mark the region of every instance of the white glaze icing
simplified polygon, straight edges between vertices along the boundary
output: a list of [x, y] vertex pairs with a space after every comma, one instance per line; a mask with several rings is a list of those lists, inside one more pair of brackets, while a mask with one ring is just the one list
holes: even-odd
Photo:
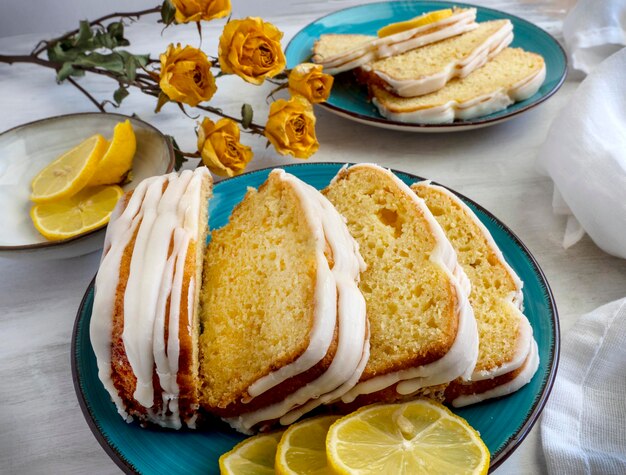
[[363, 70], [372, 71], [386, 83], [385, 88], [397, 95], [403, 97], [414, 97], [430, 93], [440, 89], [451, 79], [455, 77], [463, 78], [483, 65], [510, 44], [513, 38], [511, 21], [506, 21], [501, 27], [468, 55], [464, 58], [450, 61], [441, 71], [430, 75], [407, 79], [398, 79], [377, 68], [376, 63], [363, 65]]
[[488, 230], [471, 209], [459, 198], [453, 193], [443, 187], [431, 184], [429, 180], [418, 183], [421, 185], [428, 186], [446, 195], [465, 213], [479, 229], [487, 244], [498, 260], [504, 267], [514, 283], [515, 289], [507, 298], [506, 304], [510, 306], [511, 312], [515, 314], [519, 323], [519, 333], [514, 354], [510, 360], [495, 368], [488, 370], [475, 370], [471, 377], [471, 381], [478, 381], [493, 378], [510, 372], [518, 368], [523, 364], [527, 357], [533, 340], [531, 327], [526, 316], [522, 314], [523, 308], [523, 282], [508, 263]]
[[413, 389], [409, 392], [414, 392], [420, 388], [448, 382], [458, 377], [468, 379], [472, 373], [478, 356], [478, 336], [476, 322], [468, 298], [469, 280], [456, 260], [456, 254], [441, 228], [426, 206], [424, 201], [419, 197], [401, 180], [390, 171], [373, 164], [358, 164], [353, 167], [370, 167], [387, 174], [396, 184], [418, 207], [427, 221], [437, 243], [428, 259], [443, 269], [455, 287], [457, 301], [455, 316], [458, 320], [457, 334], [453, 343], [446, 355], [432, 363], [374, 377], [359, 383], [341, 397], [342, 402], [349, 403], [362, 394], [369, 394], [386, 388], [401, 381], [412, 380], [405, 385], [398, 385], [397, 390], [405, 391], [410, 384]]
[[[232, 426], [238, 430], [245, 432], [260, 422], [279, 419], [282, 424], [289, 424], [305, 413], [327, 400], [327, 395], [349, 389], [348, 385], [356, 383], [365, 365], [362, 360], [367, 359], [369, 346], [364, 299], [358, 288], [357, 282], [361, 271], [366, 268], [358, 250], [358, 245], [351, 236], [343, 219], [328, 200], [316, 190], [295, 177], [279, 169], [272, 172], [291, 185], [298, 195], [312, 227], [321, 238], [318, 242], [322, 250], [329, 244], [333, 256], [332, 279], [337, 291], [337, 299], [334, 304], [337, 310], [337, 322], [338, 336], [336, 352], [332, 362], [325, 372], [315, 380], [297, 390], [280, 401], [258, 410], [243, 414], [238, 417], [225, 419]], [[318, 318], [329, 318], [322, 313]], [[322, 255], [326, 266], [328, 266], [326, 258]]]
[[539, 366], [539, 361], [538, 347], [536, 341], [532, 339], [528, 356], [528, 360], [522, 370], [515, 378], [508, 382], [493, 388], [480, 394], [464, 395], [458, 397], [451, 402], [454, 407], [461, 407], [480, 402], [489, 399], [504, 396], [513, 393], [531, 381]]
[[381, 115], [391, 120], [406, 123], [440, 124], [452, 122], [456, 119], [466, 120], [487, 115], [504, 109], [515, 102], [524, 100], [535, 94], [545, 79], [545, 64], [539, 71], [514, 85], [506, 91], [501, 89], [488, 94], [482, 95], [462, 103], [452, 100], [439, 106], [404, 112], [395, 112], [388, 109], [374, 96], [371, 101], [378, 109]]
[[371, 42], [363, 43], [358, 46], [339, 53], [333, 56], [320, 59], [318, 63], [323, 65], [325, 73], [334, 75], [363, 65], [375, 60], [402, 53], [412, 49], [469, 31], [477, 27], [475, 21], [476, 9], [464, 9], [447, 18], [422, 26], [381, 38], [373, 37]]
[[[314, 366], [325, 356], [333, 340], [337, 319], [337, 288], [331, 271], [324, 253], [326, 246], [326, 240], [317, 211], [313, 204], [301, 199], [301, 204], [306, 216], [317, 246], [316, 253], [317, 270], [314, 303], [313, 327], [309, 339], [309, 345], [303, 354], [293, 362], [278, 369], [259, 379], [249, 386], [247, 392], [250, 397], [243, 400], [244, 403], [248, 403], [254, 398], [290, 378], [301, 374]], [[284, 180], [285, 171], [276, 170], [271, 173], [278, 175]]]
[[147, 198], [155, 202], [160, 198], [159, 194], [166, 177], [154, 177], [141, 182], [136, 188], [126, 206], [121, 200], [117, 206], [122, 212], [115, 212], [118, 218], [110, 223], [107, 229], [104, 252], [96, 279], [94, 301], [90, 326], [90, 339], [97, 361], [99, 378], [110, 395], [120, 415], [129, 422], [133, 419], [128, 415], [125, 406], [112, 382], [111, 375], [111, 362], [112, 322], [117, 288], [119, 281], [119, 273], [122, 256], [136, 229], [143, 217], [142, 205]]
[[[180, 311], [181, 305], [186, 305], [189, 313], [193, 312], [196, 287], [192, 279], [189, 283], [187, 296], [182, 296], [185, 258], [190, 241], [198, 239], [202, 183], [209, 173], [203, 167], [193, 172], [189, 171], [146, 180], [138, 185], [124, 210], [116, 213], [107, 230], [105, 250], [96, 281], [97, 286], [90, 333], [99, 368], [99, 376], [123, 417], [128, 414], [111, 381], [111, 366], [110, 355], [113, 308], [119, 278], [121, 259], [133, 235], [137, 232], [131, 260], [131, 269], [124, 297], [124, 330], [122, 336], [125, 353], [137, 380], [134, 398], [145, 407], [147, 420], [165, 427], [178, 428], [182, 425], [178, 409], [178, 374]], [[163, 406], [158, 412], [153, 408], [154, 396], [152, 377], [155, 370], [158, 376]], [[165, 311], [169, 301], [168, 338], [165, 343]]]
[[153, 378], [154, 366], [154, 353], [157, 349], [154, 332], [154, 325], [157, 313], [157, 305], [172, 232], [177, 224], [176, 206], [186, 188], [191, 172], [187, 171], [177, 181], [172, 175], [168, 175], [168, 185], [156, 206], [148, 206], [144, 203], [144, 217], [138, 231], [132, 253], [129, 275], [124, 296], [124, 329], [122, 335], [126, 356], [136, 378], [136, 386], [133, 397], [138, 403], [147, 408], [152, 407], [154, 402]]

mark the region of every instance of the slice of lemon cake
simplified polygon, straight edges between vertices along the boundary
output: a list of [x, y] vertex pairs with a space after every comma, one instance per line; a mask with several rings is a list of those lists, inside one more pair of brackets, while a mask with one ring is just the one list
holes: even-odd
[[528, 319], [522, 313], [523, 305], [522, 282], [505, 260], [489, 232], [468, 206], [452, 193], [442, 187], [421, 181], [411, 187], [423, 199], [443, 229], [456, 251], [459, 261], [470, 280], [472, 288], [470, 302], [473, 308], [479, 331], [479, 357], [470, 382], [455, 381], [446, 389], [446, 398], [457, 407], [508, 394], [520, 388], [531, 380], [538, 367], [539, 362], [537, 348]]
[[409, 123], [449, 123], [457, 119], [469, 119], [486, 115], [504, 109], [515, 102], [525, 100], [536, 93], [545, 79], [546, 70], [544, 60], [540, 55], [517, 48], [506, 48], [480, 68], [463, 78], [452, 79], [442, 88], [432, 93], [415, 97], [400, 97], [375, 84], [369, 84], [373, 102], [378, 109], [381, 115], [391, 120]]
[[97, 360], [99, 377], [123, 417], [130, 422], [134, 416], [141, 421], [177, 429], [183, 426], [194, 427], [198, 403], [197, 380], [197, 309], [207, 226], [208, 199], [211, 193], [211, 178], [205, 167], [196, 170], [150, 178], [142, 182], [118, 203], [107, 229], [102, 259], [95, 283], [95, 293], [90, 328], [90, 338]]
[[467, 298], [468, 282], [457, 262], [455, 253], [440, 227], [421, 200], [397, 177], [389, 171], [372, 164], [362, 164], [342, 169], [323, 192], [346, 219], [350, 231], [358, 243], [368, 269], [362, 273], [359, 286], [365, 298], [370, 329], [370, 356], [359, 382], [340, 398], [344, 404], [360, 405], [378, 401], [400, 400], [407, 396], [432, 392], [434, 386], [444, 384], [458, 377], [469, 377], [473, 370], [478, 350], [478, 337], [474, 317]]
[[505, 19], [479, 23], [476, 29], [432, 44], [370, 63], [363, 65], [362, 69], [369, 74], [369, 79], [392, 93], [402, 97], [412, 97], [430, 93], [440, 89], [451, 79], [457, 77], [462, 78], [482, 66], [510, 44], [513, 38], [513, 27], [510, 21]]
[[450, 9], [428, 12], [408, 21], [389, 25], [378, 32], [378, 36], [329, 34], [323, 35], [316, 41], [313, 47], [312, 61], [322, 65], [325, 73], [333, 75], [356, 68], [377, 59], [389, 57], [469, 31], [475, 28], [476, 8], [464, 9], [454, 8]]
[[356, 244], [339, 214], [317, 190], [281, 170], [273, 170], [259, 190], [250, 189], [243, 200], [234, 210], [227, 225], [213, 232], [206, 254], [202, 290], [200, 352], [201, 408], [225, 418], [233, 427], [243, 432], [277, 420], [290, 411], [328, 393], [347, 390], [346, 383], [355, 384], [367, 355], [368, 342], [364, 299], [356, 284], [364, 264]]

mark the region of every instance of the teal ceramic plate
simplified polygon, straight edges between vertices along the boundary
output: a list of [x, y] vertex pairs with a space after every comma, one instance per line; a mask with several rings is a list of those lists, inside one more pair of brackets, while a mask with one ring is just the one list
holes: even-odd
[[514, 104], [504, 110], [485, 116], [468, 120], [458, 120], [450, 124], [408, 124], [386, 119], [379, 114], [375, 106], [369, 101], [366, 88], [355, 81], [350, 71], [337, 76], [329, 100], [320, 105], [343, 117], [359, 122], [385, 128], [418, 132], [436, 132], [464, 130], [488, 126], [508, 120], [546, 100], [558, 90], [565, 78], [567, 69], [567, 61], [565, 53], [556, 40], [548, 33], [531, 23], [518, 17], [496, 10], [473, 5], [451, 2], [418, 1], [420, 0], [373, 3], [349, 8], [335, 12], [314, 21], [298, 32], [292, 39], [286, 49], [287, 66], [291, 68], [300, 63], [309, 61], [314, 41], [322, 35], [328, 33], [376, 35], [377, 30], [388, 24], [409, 19], [428, 11], [454, 7], [477, 7], [477, 22], [508, 18], [514, 26], [514, 39], [511, 45], [543, 55], [546, 65], [546, 79], [536, 94], [528, 99]]
[[[89, 328], [93, 302], [93, 281], [86, 292], [77, 315], [72, 342], [72, 367], [74, 383], [79, 402], [89, 426], [105, 450], [120, 467], [128, 473], [207, 474], [219, 474], [218, 457], [242, 440], [242, 436], [223, 425], [207, 431], [171, 431], [142, 429], [136, 423], [128, 424], [122, 420], [98, 378], [96, 360], [90, 345]], [[492, 455], [492, 469], [496, 467], [517, 447], [536, 421], [547, 399], [555, 376], [559, 350], [559, 336], [557, 310], [548, 284], [540, 268], [528, 250], [508, 228], [486, 210], [470, 200], [461, 196], [476, 213], [490, 231], [509, 262], [525, 283], [523, 291], [526, 311], [539, 346], [540, 364], [538, 371], [530, 383], [512, 395], [454, 411], [469, 421], [480, 433]], [[241, 201], [248, 187], [258, 187], [267, 177], [271, 169], [264, 169], [223, 181], [215, 185], [213, 198], [210, 203], [210, 227], [214, 229], [225, 225], [234, 206]], [[344, 164], [336, 163], [309, 163], [286, 166], [286, 170], [319, 189], [324, 188]], [[418, 181], [419, 177], [396, 171], [400, 178], [408, 184]]]

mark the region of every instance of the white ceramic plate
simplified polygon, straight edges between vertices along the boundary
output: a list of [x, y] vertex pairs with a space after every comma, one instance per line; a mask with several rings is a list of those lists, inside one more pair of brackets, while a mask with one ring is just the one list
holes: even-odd
[[43, 259], [73, 257], [94, 251], [102, 247], [104, 236], [104, 226], [83, 235], [60, 241], [49, 241], [36, 231], [28, 214], [33, 203], [29, 200], [31, 189], [30, 184], [35, 175], [49, 163], [93, 134], [99, 133], [109, 139], [116, 124], [127, 119], [131, 121], [137, 140], [137, 149], [133, 164], [133, 181], [123, 187], [127, 192], [145, 178], [166, 173], [173, 169], [174, 155], [170, 142], [162, 133], [152, 126], [140, 120], [119, 114], [101, 113], [80, 113], [49, 118], [18, 126], [0, 134], [0, 201], [2, 205], [0, 216], [0, 256], [12, 258], [32, 258]]

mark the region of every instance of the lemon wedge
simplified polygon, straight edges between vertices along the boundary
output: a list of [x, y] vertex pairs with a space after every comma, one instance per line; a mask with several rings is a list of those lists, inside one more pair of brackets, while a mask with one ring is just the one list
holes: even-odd
[[119, 186], [111, 185], [85, 188], [69, 198], [60, 199], [50, 203], [35, 204], [31, 209], [30, 215], [36, 229], [45, 237], [50, 240], [58, 240], [70, 238], [87, 232], [107, 224], [111, 214], [119, 198], [123, 195], [123, 191]]
[[341, 474], [426, 474], [484, 474], [488, 472], [490, 459], [489, 451], [476, 431], [462, 418], [453, 414], [441, 404], [428, 400], [417, 400], [406, 403], [367, 406], [337, 421], [330, 427], [326, 442], [328, 462], [335, 472]]
[[388, 25], [378, 30], [377, 34], [380, 38], [388, 36], [415, 28], [427, 25], [444, 19], [450, 17], [453, 13], [452, 9], [444, 9], [426, 13], [407, 21], [399, 22]]
[[104, 155], [108, 146], [106, 139], [100, 133], [90, 137], [46, 166], [31, 182], [32, 191], [31, 200], [37, 203], [45, 203], [68, 197], [78, 192], [88, 184], [96, 170], [98, 163]]
[[325, 442], [329, 427], [340, 417], [331, 415], [308, 419], [290, 426], [283, 435], [278, 445], [275, 464], [276, 473], [280, 475], [294, 475], [301, 474], [320, 475], [330, 473], [327, 464]]
[[283, 431], [258, 435], [247, 439], [238, 444], [230, 451], [222, 455], [219, 460], [220, 473], [223, 475], [272, 475], [275, 473], [274, 464], [277, 445], [283, 433]]
[[133, 159], [136, 151], [136, 137], [130, 121], [126, 120], [117, 124], [114, 129], [113, 136], [109, 146], [99, 163], [94, 174], [89, 183], [90, 186], [109, 184], [118, 184], [122, 182], [131, 168]]

